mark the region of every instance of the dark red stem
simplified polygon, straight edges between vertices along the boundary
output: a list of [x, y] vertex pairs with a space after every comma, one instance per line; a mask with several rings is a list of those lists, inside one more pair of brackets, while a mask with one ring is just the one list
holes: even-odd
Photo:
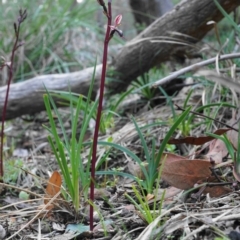
[[94, 207], [93, 209], [94, 193], [95, 172], [96, 159], [97, 157], [97, 145], [99, 130], [101, 118], [102, 108], [102, 106], [104, 94], [105, 78], [106, 74], [107, 58], [108, 52], [108, 45], [110, 38], [110, 26], [112, 21], [111, 4], [111, 0], [108, 0], [108, 23], [106, 32], [105, 36], [104, 45], [103, 57], [102, 66], [102, 70], [100, 86], [99, 101], [97, 113], [96, 122], [93, 141], [92, 161], [91, 164], [91, 175], [90, 196], [90, 231], [94, 230], [93, 229], [93, 215]]
[[4, 172], [3, 169], [3, 149], [4, 131], [4, 122], [5, 122], [7, 106], [9, 93], [10, 87], [11, 82], [13, 77], [13, 65], [15, 53], [18, 48], [18, 42], [19, 38], [20, 26], [21, 23], [18, 23], [17, 29], [15, 31], [16, 39], [12, 50], [10, 62], [10, 65], [6, 65], [5, 63], [5, 66], [7, 66], [9, 70], [9, 73], [7, 87], [5, 99], [4, 105], [2, 113], [1, 133], [1, 137], [0, 156], [0, 177], [3, 177]]

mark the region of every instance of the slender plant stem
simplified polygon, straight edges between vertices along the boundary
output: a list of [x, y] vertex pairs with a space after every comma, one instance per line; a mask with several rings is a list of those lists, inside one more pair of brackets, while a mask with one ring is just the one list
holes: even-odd
[[6, 93], [3, 110], [2, 113], [1, 132], [1, 137], [0, 156], [0, 177], [3, 177], [4, 172], [3, 167], [3, 150], [4, 132], [4, 122], [5, 122], [7, 106], [9, 93], [10, 87], [11, 82], [13, 77], [13, 64], [16, 50], [18, 49], [18, 45], [20, 29], [20, 23], [18, 23], [18, 25], [15, 31], [15, 35], [16, 37], [14, 45], [12, 51], [9, 65], [6, 64], [4, 65], [8, 67], [9, 73], [7, 87]]
[[94, 192], [95, 172], [96, 159], [97, 153], [97, 144], [99, 131], [100, 123], [101, 119], [102, 107], [104, 92], [105, 81], [106, 73], [107, 60], [108, 50], [108, 45], [110, 38], [110, 26], [112, 21], [111, 4], [111, 0], [108, 0], [108, 23], [106, 32], [105, 36], [104, 45], [103, 55], [102, 68], [101, 81], [100, 86], [99, 101], [97, 113], [96, 122], [93, 141], [92, 161], [91, 166], [91, 175], [90, 196], [90, 231], [94, 230], [93, 229], [93, 214], [94, 208], [93, 210]]

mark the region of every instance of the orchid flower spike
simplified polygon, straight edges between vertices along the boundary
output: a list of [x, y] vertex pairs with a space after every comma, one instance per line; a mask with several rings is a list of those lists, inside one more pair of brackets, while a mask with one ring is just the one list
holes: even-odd
[[112, 38], [115, 32], [117, 32], [120, 37], [123, 37], [123, 32], [119, 29], [118, 28], [118, 27], [121, 23], [122, 17], [121, 13], [120, 15], [117, 15], [114, 21], [114, 25], [110, 25], [111, 31], [110, 35], [110, 39]]

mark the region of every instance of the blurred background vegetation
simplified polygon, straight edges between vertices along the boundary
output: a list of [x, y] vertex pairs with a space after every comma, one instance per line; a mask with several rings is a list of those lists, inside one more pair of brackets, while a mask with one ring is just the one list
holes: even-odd
[[[26, 43], [18, 50], [15, 67], [15, 81], [22, 81], [38, 75], [53, 73], [63, 73], [75, 71], [91, 66], [95, 63], [96, 57], [100, 63], [101, 58], [103, 35], [106, 21], [102, 13], [101, 7], [96, 2], [96, 0], [87, 0], [80, 2], [73, 0], [66, 1], [64, 0], [55, 0], [51, 1], [45, 0], [32, 1], [26, 0], [13, 0], [9, 1], [5, 0], [0, 2], [0, 40], [0, 56], [3, 56], [6, 60], [10, 59], [11, 50], [14, 38], [13, 22], [17, 20], [18, 12], [20, 8], [27, 9], [28, 16], [22, 27], [20, 37]], [[123, 21], [126, 39], [134, 36], [134, 29], [132, 23], [131, 14], [125, 8], [124, 13], [129, 21]], [[1, 85], [5, 85], [7, 77], [7, 69], [1, 73]], [[113, 44], [122, 44], [124, 43], [120, 38], [115, 38]], [[114, 12], [118, 12], [123, 11], [114, 3]]]
[[[82, 69], [93, 66], [96, 60], [100, 64], [102, 56], [102, 50], [104, 34], [104, 30], [106, 26], [106, 21], [105, 17], [102, 13], [102, 8], [97, 4], [96, 0], [54, 0], [50, 1], [46, 0], [31, 1], [27, 0], [0, 0], [0, 56], [4, 57], [7, 61], [10, 59], [11, 50], [14, 38], [13, 22], [17, 20], [18, 12], [20, 8], [27, 9], [28, 17], [22, 26], [21, 35], [21, 40], [26, 43], [18, 50], [15, 62], [14, 82], [22, 81], [39, 75], [57, 73], [64, 73], [82, 70]], [[134, 20], [128, 0], [117, 1], [113, 1], [113, 17], [120, 13], [124, 16], [121, 28], [124, 32], [125, 39], [121, 39], [116, 36], [110, 44], [110, 58], [114, 55], [127, 40], [131, 40], [137, 33], [134, 24]], [[5, 85], [7, 78], [7, 69], [5, 68], [0, 74], [0, 85]], [[171, 1], [175, 4], [180, 2], [179, 0]]]

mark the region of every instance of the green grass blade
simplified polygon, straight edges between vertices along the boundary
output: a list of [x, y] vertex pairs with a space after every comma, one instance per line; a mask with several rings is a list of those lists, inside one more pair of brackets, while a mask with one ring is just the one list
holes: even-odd
[[232, 159], [233, 161], [234, 159], [235, 151], [233, 146], [229, 139], [226, 136], [226, 134], [224, 134], [221, 136], [211, 133], [206, 132], [206, 135], [210, 136], [217, 139], [222, 140], [225, 144], [227, 148], [228, 152], [230, 155]]
[[145, 177], [146, 177], [147, 179], [148, 175], [146, 168], [143, 165], [141, 160], [132, 152], [126, 148], [114, 143], [108, 142], [98, 141], [98, 144], [104, 146], [109, 146], [119, 150], [123, 152], [124, 152], [135, 161], [138, 163], [141, 168], [143, 172]]
[[[47, 95], [52, 107], [53, 107], [55, 114], [57, 115], [58, 121], [60, 125], [61, 131], [63, 135], [65, 144], [66, 146], [66, 148], [69, 152], [70, 144], [69, 146], [69, 141], [65, 130], [64, 125], [62, 121], [61, 115], [60, 115], [55, 103], [53, 100], [53, 99], [47, 89], [45, 87], [45, 89], [47, 93]], [[52, 114], [51, 114], [49, 110], [48, 113], [50, 113], [52, 117]], [[56, 128], [56, 126], [53, 127]]]
[[162, 142], [159, 150], [158, 153], [156, 161], [156, 164], [159, 165], [161, 158], [162, 155], [168, 142], [172, 136], [173, 134], [181, 123], [185, 120], [186, 117], [189, 113], [191, 109], [191, 107], [190, 107], [182, 113], [175, 122], [169, 130]]
[[143, 147], [146, 159], [149, 164], [151, 163], [151, 158], [149, 153], [147, 144], [141, 131], [140, 128], [139, 128], [137, 123], [133, 117], [132, 116], [132, 120], [133, 122], [139, 137], [140, 137], [141, 143]]
[[162, 93], [165, 97], [167, 101], [166, 100], [167, 104], [168, 105], [169, 105], [171, 109], [173, 115], [173, 119], [177, 118], [176, 117], [176, 114], [172, 99], [173, 97], [173, 96], [171, 97], [167, 94], [165, 90], [160, 86], [159, 87], [159, 88]]
[[[215, 103], [209, 104], [202, 106], [198, 107], [195, 111], [196, 112], [200, 112], [207, 108], [215, 107], [219, 107], [219, 106], [231, 108], [236, 109], [236, 106], [233, 105], [226, 102], [222, 102], [220, 103]], [[196, 115], [193, 113], [192, 112], [189, 116], [188, 120], [186, 121], [188, 122], [187, 125], [191, 124]]]
[[240, 33], [240, 29], [239, 27], [235, 22], [230, 16], [223, 8], [219, 3], [217, 0], [214, 0], [214, 4], [215, 3], [217, 7], [226, 19], [228, 20], [229, 24], [231, 24], [235, 29], [238, 33], [239, 35]]

